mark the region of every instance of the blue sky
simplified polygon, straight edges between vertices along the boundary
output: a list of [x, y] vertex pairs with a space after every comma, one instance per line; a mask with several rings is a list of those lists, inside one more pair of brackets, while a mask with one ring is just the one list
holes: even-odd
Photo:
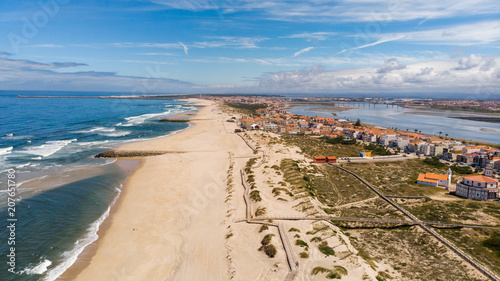
[[337, 1], [320, 0], [306, 1], [217, 1], [124, 0], [118, 1], [27, 0], [23, 1], [1, 1], [0, 7], [0, 90], [41, 90], [116, 91], [133, 94], [170, 93], [334, 93], [370, 93], [463, 93], [479, 98], [500, 95], [500, 2], [491, 0], [459, 1], [377, 1], [371, 0]]

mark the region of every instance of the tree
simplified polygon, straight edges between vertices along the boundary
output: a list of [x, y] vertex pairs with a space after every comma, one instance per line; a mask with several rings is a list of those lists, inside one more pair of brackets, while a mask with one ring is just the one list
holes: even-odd
[[418, 129], [413, 130], [415, 131], [416, 134], [418, 131]]
[[355, 124], [356, 128], [357, 127], [361, 126], [361, 123], [359, 118], [358, 118]]
[[439, 136], [441, 136], [443, 132], [441, 130], [439, 133]]
[[448, 134], [445, 134], [446, 139], [448, 136]]

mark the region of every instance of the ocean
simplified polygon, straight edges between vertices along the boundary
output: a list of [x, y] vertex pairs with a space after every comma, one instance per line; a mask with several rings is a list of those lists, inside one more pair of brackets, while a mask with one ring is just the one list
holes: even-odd
[[[174, 99], [155, 100], [80, 98], [18, 98], [17, 95], [109, 96], [109, 93], [81, 92], [66, 93], [60, 92], [5, 92], [0, 92], [0, 209], [1, 216], [0, 241], [1, 269], [0, 280], [54, 280], [70, 267], [85, 247], [97, 239], [97, 231], [122, 191], [122, 185], [128, 174], [123, 165], [117, 165], [114, 159], [97, 159], [92, 156], [124, 143], [161, 137], [187, 128], [189, 123], [177, 122], [158, 122], [159, 119], [177, 114], [196, 111], [196, 107]], [[7, 188], [17, 186], [17, 192], [11, 193]], [[15, 258], [12, 259], [11, 247], [15, 247]], [[8, 264], [13, 259], [16, 264]]]

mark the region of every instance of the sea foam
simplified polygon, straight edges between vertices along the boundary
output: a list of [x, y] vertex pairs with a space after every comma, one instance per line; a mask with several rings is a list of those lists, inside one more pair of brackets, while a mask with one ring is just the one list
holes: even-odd
[[0, 155], [5, 155], [11, 153], [11, 152], [13, 148], [12, 146], [10, 147], [4, 148], [0, 148]]
[[77, 141], [77, 139], [73, 139], [71, 140], [66, 140], [48, 141], [42, 145], [39, 146], [29, 147], [23, 150], [17, 151], [20, 153], [30, 154], [34, 155], [38, 155], [43, 157], [47, 157], [54, 154], [55, 153], [62, 149], [62, 148], [75, 141]]
[[46, 272], [48, 268], [52, 263], [50, 260], [46, 259], [43, 260], [43, 261], [38, 264], [34, 266], [28, 266], [24, 269], [19, 272], [18, 273], [18, 274], [35, 275], [40, 275]]
[[89, 226], [85, 235], [80, 239], [76, 241], [73, 248], [67, 251], [62, 254], [62, 261], [56, 266], [48, 271], [45, 276], [43, 280], [46, 281], [54, 281], [61, 275], [70, 267], [72, 266], [77, 259], [79, 255], [83, 252], [86, 247], [98, 239], [98, 231], [101, 225], [109, 215], [111, 208], [117, 201], [121, 193], [121, 189], [116, 188], [117, 194], [105, 212], [93, 223]]

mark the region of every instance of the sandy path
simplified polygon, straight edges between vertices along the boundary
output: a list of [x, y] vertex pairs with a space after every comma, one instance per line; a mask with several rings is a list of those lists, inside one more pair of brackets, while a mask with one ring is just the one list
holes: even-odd
[[146, 158], [142, 166], [131, 176], [119, 201], [117, 210], [110, 218], [110, 226], [98, 241], [96, 254], [92, 258], [88, 266], [76, 276], [76, 280], [228, 280], [228, 264], [224, 245], [227, 225], [225, 223], [227, 208], [224, 203], [227, 171], [229, 166], [229, 151], [242, 155], [249, 155], [249, 149], [237, 136], [226, 132], [223, 123], [227, 116], [220, 114], [215, 105], [206, 101], [200, 101], [208, 106], [201, 109], [196, 117], [195, 126], [178, 134], [154, 140], [123, 145], [119, 150], [172, 150], [186, 152], [178, 154], [169, 154]]

